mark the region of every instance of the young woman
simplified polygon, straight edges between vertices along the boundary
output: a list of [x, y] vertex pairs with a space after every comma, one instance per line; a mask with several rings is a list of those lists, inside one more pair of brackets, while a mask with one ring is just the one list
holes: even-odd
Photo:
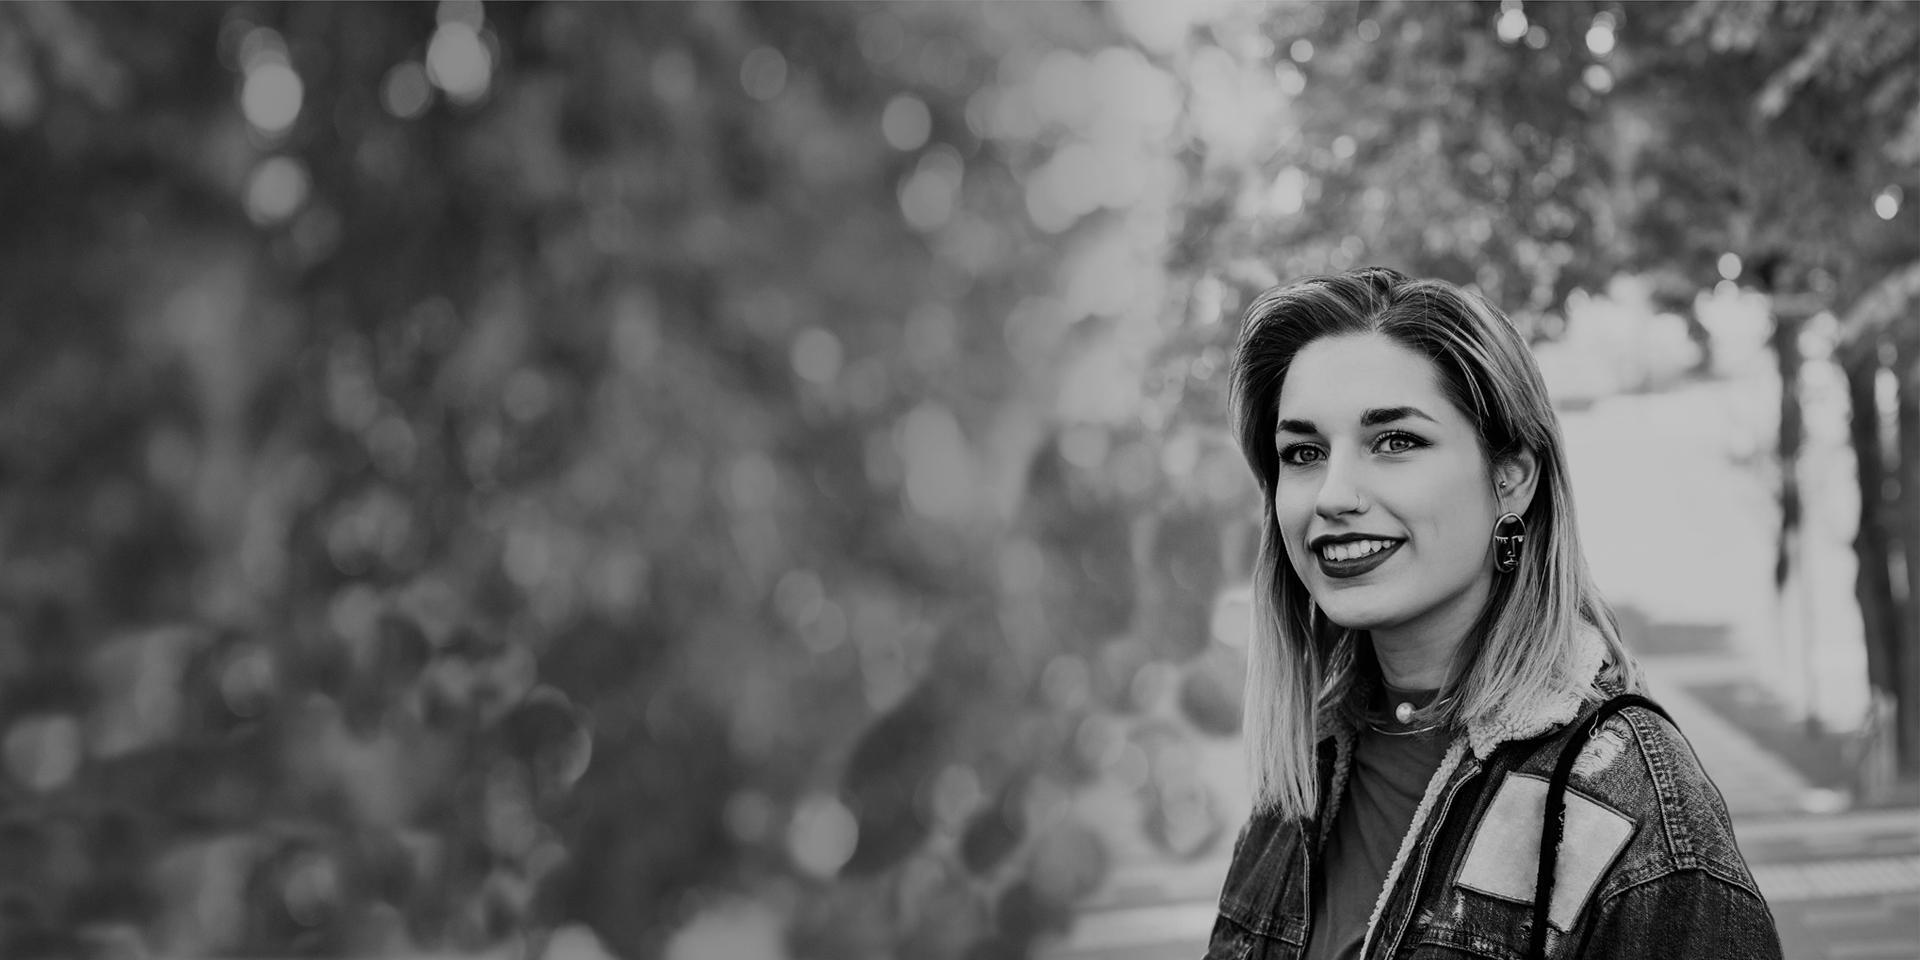
[[1581, 554], [1560, 430], [1539, 370], [1517, 329], [1481, 298], [1444, 283], [1374, 267], [1282, 286], [1260, 295], [1247, 314], [1232, 378], [1236, 433], [1266, 499], [1245, 707], [1256, 807], [1235, 845], [1208, 958], [1525, 957], [1534, 946], [1534, 897], [1549, 779], [1569, 743], [1574, 754], [1543, 945], [1556, 958], [1779, 957], [1773, 919], [1738, 850], [1722, 799], [1680, 734], [1650, 708], [1630, 707], [1586, 731], [1572, 722], [1603, 700], [1640, 689], [1640, 677]]

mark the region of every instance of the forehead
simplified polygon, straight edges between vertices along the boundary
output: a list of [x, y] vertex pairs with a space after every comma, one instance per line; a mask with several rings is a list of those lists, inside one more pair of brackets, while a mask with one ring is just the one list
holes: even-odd
[[1277, 402], [1278, 417], [1329, 423], [1355, 421], [1366, 409], [1412, 405], [1442, 421], [1458, 415], [1440, 388], [1438, 371], [1426, 357], [1382, 335], [1369, 333], [1321, 338], [1302, 348], [1289, 366]]

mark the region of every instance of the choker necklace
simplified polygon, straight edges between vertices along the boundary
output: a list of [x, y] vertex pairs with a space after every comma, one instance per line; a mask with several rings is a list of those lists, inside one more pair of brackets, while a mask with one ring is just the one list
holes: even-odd
[[[1441, 725], [1438, 721], [1421, 727], [1402, 730], [1384, 726], [1369, 717], [1366, 722], [1374, 732], [1389, 736], [1409, 736], [1432, 731]], [[1394, 709], [1394, 718], [1397, 723], [1404, 724], [1410, 721], [1416, 709], [1410, 701], [1400, 701]], [[1451, 702], [1453, 698], [1449, 697], [1429, 704], [1429, 708], [1440, 708]]]

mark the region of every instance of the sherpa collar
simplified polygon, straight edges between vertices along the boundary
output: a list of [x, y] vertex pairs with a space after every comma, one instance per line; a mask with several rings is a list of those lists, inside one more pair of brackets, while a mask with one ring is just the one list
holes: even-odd
[[1496, 747], [1509, 741], [1529, 739], [1571, 722], [1596, 695], [1598, 679], [1608, 654], [1606, 641], [1597, 628], [1583, 622], [1577, 625], [1567, 669], [1549, 695], [1486, 722], [1470, 724], [1466, 733], [1467, 742], [1475, 757], [1484, 761]]

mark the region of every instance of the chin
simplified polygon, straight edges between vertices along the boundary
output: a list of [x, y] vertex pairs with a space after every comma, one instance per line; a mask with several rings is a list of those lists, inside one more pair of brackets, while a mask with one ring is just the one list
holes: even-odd
[[1398, 622], [1398, 618], [1390, 612], [1371, 605], [1336, 604], [1332, 606], [1320, 604], [1321, 612], [1328, 620], [1341, 627], [1352, 630], [1372, 630]]

